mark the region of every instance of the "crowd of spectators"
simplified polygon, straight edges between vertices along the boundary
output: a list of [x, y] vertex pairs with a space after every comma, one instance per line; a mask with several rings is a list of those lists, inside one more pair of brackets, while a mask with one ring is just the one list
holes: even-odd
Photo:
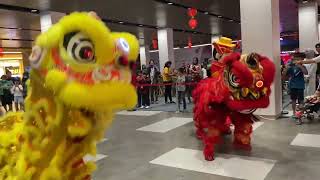
[[[141, 68], [136, 71], [136, 75], [134, 81], [137, 89], [138, 97], [138, 103], [137, 107], [141, 109], [143, 108], [148, 109], [151, 104], [159, 104], [159, 97], [164, 97], [164, 104], [175, 104], [173, 97], [176, 97], [178, 105], [178, 111], [185, 111], [187, 104], [186, 98], [188, 101], [188, 103], [192, 103], [192, 91], [197, 83], [202, 79], [207, 78], [210, 73], [208, 69], [208, 63], [203, 62], [201, 66], [198, 58], [194, 58], [192, 64], [184, 64], [180, 67], [172, 68], [172, 61], [167, 61], [164, 66], [161, 73], [160, 69], [155, 64], [153, 60], [149, 61], [148, 65], [142, 65]], [[180, 109], [180, 104], [183, 104], [183, 109]]]

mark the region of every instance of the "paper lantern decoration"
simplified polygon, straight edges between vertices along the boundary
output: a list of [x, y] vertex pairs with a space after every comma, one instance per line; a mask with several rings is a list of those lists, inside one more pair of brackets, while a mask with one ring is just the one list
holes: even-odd
[[189, 23], [189, 27], [192, 29], [195, 29], [198, 25], [198, 21], [196, 19], [192, 18], [191, 20], [190, 18], [188, 25]]
[[3, 48], [0, 48], [0, 57], [4, 56], [3, 55]]
[[197, 14], [197, 9], [193, 8], [189, 8], [188, 11], [188, 16], [192, 17], [192, 18], [196, 16]]
[[152, 42], [153, 49], [158, 49], [158, 40], [157, 39], [153, 39]]
[[197, 9], [193, 8], [188, 8], [188, 16], [192, 18], [189, 20], [188, 24], [191, 29], [195, 29], [197, 27], [198, 23], [198, 22], [195, 18], [195, 17], [197, 14]]

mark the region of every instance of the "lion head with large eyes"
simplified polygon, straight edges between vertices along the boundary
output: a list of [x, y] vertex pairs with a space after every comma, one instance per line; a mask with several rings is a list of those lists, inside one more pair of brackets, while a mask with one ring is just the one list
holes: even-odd
[[212, 106], [224, 104], [229, 110], [238, 111], [242, 113], [249, 114], [258, 108], [266, 108], [269, 104], [270, 87], [273, 81], [275, 70], [274, 64], [267, 58], [254, 53], [241, 56], [237, 52], [230, 55], [225, 57], [221, 61], [212, 63], [211, 70], [213, 74], [212, 77], [200, 84], [194, 92], [193, 95], [196, 101], [200, 99], [203, 91], [209, 91], [205, 97], [203, 97], [210, 110], [211, 105]]
[[63, 17], [58, 23], [52, 26], [49, 30], [38, 37], [32, 51], [30, 58], [33, 74], [35, 74], [45, 86], [45, 88], [50, 89], [58, 99], [65, 104], [73, 108], [81, 108], [91, 112], [100, 111], [130, 108], [136, 104], [136, 96], [135, 89], [131, 84], [131, 69], [135, 63], [138, 53], [139, 46], [137, 40], [133, 35], [126, 33], [114, 33], [109, 30], [101, 20], [89, 13], [72, 13], [71, 15]]

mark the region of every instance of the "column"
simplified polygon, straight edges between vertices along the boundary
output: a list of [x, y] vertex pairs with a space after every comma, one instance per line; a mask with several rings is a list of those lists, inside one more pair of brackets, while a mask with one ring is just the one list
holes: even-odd
[[159, 29], [158, 32], [158, 39], [159, 57], [159, 61], [161, 73], [163, 70], [164, 65], [167, 61], [171, 61], [172, 63], [172, 67], [175, 67], [174, 52], [173, 34], [173, 30], [171, 29], [165, 28], [167, 29]]
[[308, 49], [312, 49], [315, 50], [315, 46], [319, 41], [318, 20], [318, 3], [315, 1], [313, 2], [299, 3], [299, 45], [300, 51], [304, 51]]
[[240, 3], [241, 17], [241, 21], [242, 43], [243, 53], [256, 52], [266, 56], [273, 60], [276, 67], [276, 73], [274, 83], [271, 88], [270, 103], [269, 107], [265, 109], [260, 109], [255, 113], [258, 115], [263, 115], [272, 117], [276, 117], [280, 116], [282, 109], [282, 93], [281, 84], [280, 61], [280, 31], [279, 8], [279, 0], [241, 0]]
[[[318, 24], [319, 26], [318, 17], [318, 3], [315, 1], [310, 2], [299, 3], [299, 46], [300, 51], [305, 51], [309, 49], [315, 50], [315, 46], [319, 41], [319, 31]], [[313, 95], [316, 89], [316, 77], [317, 65], [315, 64], [309, 64], [311, 65], [306, 65], [308, 72], [309, 80], [307, 84], [306, 82], [305, 96], [308, 96]]]
[[45, 32], [46, 31], [62, 17], [66, 15], [63, 13], [48, 11], [44, 11], [40, 13], [40, 18], [41, 32]]
[[140, 49], [140, 61], [141, 65], [147, 65], [149, 63], [150, 57], [149, 47], [146, 45], [145, 46], [141, 46]]
[[318, 32], [319, 42], [320, 40], [320, 21], [318, 24]]

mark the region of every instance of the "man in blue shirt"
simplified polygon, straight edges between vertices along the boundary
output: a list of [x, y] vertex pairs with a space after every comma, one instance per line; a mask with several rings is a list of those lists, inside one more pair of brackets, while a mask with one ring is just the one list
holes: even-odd
[[[284, 71], [283, 75], [284, 77], [282, 78], [289, 78], [289, 84], [290, 95], [292, 103], [293, 115], [295, 117], [296, 110], [296, 106], [297, 100], [299, 105], [303, 105], [305, 84], [304, 75], [308, 74], [306, 67], [296, 62], [306, 59], [305, 58], [305, 54], [301, 53], [295, 53], [292, 60], [288, 65]], [[297, 124], [301, 125], [301, 120], [297, 119]]]

